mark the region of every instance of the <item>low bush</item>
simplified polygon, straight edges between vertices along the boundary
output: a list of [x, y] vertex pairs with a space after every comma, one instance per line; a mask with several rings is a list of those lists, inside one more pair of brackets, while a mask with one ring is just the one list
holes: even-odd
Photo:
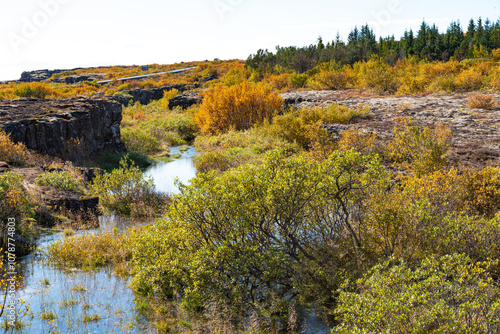
[[105, 209], [114, 211], [119, 215], [140, 217], [149, 216], [153, 216], [164, 211], [168, 196], [160, 194], [155, 191], [155, 186], [151, 178], [146, 178], [137, 166], [126, 156], [120, 162], [120, 168], [115, 169], [111, 172], [96, 176], [89, 188], [90, 192], [94, 195], [99, 196], [100, 205]]
[[309, 79], [308, 86], [313, 89], [320, 90], [338, 90], [346, 88], [350, 79], [350, 74], [348, 71], [342, 70], [337, 71], [333, 70], [327, 71], [321, 71]]
[[344, 256], [347, 249], [359, 247], [356, 228], [350, 218], [356, 211], [371, 188], [377, 187], [385, 175], [377, 157], [364, 157], [355, 152], [335, 153], [319, 164], [305, 157], [287, 157], [280, 150], [267, 153], [263, 163], [256, 166], [246, 165], [220, 174], [212, 173], [200, 174], [174, 198], [167, 218], [148, 226], [139, 234], [134, 243], [133, 254], [136, 273], [133, 282], [135, 289], [142, 294], [161, 298], [177, 296], [194, 309], [202, 309], [211, 302], [222, 307], [226, 306], [231, 315], [255, 313], [274, 322], [280, 321], [286, 329], [290, 313], [298, 299], [331, 303], [331, 293], [351, 272], [342, 270], [341, 263], [350, 262]]
[[19, 220], [28, 215], [32, 215], [32, 200], [28, 193], [23, 185], [23, 175], [7, 172], [0, 175], [0, 222], [2, 222], [2, 228], [9, 218], [15, 218]]
[[290, 85], [291, 84], [293, 88], [302, 88], [306, 86], [308, 79], [309, 78], [307, 74], [303, 73], [294, 73], [289, 76]]
[[0, 161], [2, 161], [16, 165], [22, 165], [26, 163], [27, 156], [26, 151], [24, 144], [20, 143], [13, 143], [11, 140], [9, 135], [5, 133], [4, 129], [0, 129]]
[[51, 186], [57, 189], [74, 192], [83, 192], [83, 187], [81, 182], [77, 179], [71, 173], [64, 171], [55, 171], [42, 174], [36, 177], [36, 183], [40, 185], [44, 185]]
[[203, 101], [198, 112], [195, 115], [195, 120], [200, 128], [202, 134], [218, 134], [226, 132], [232, 129], [239, 130], [250, 129], [253, 125], [262, 123], [265, 119], [269, 120], [283, 108], [283, 99], [269, 88], [262, 84], [253, 85], [247, 82], [244, 82], [228, 87], [221, 84], [210, 88], [205, 92]]
[[391, 259], [371, 269], [355, 286], [355, 291], [349, 291], [347, 286], [340, 292], [338, 308], [335, 312], [341, 324], [332, 330], [336, 333], [365, 333], [369, 332], [400, 333], [426, 333], [430, 332], [449, 333], [491, 333], [500, 331], [500, 326], [497, 320], [500, 316], [500, 296], [498, 288], [488, 273], [491, 262], [475, 263], [465, 255], [449, 255], [441, 257], [431, 257], [424, 260], [416, 267], [407, 262]]
[[445, 127], [442, 123], [438, 123], [434, 130], [429, 129], [428, 127], [420, 128], [416, 122], [410, 119], [397, 118], [394, 130], [394, 139], [386, 145], [385, 153], [391, 161], [397, 163], [408, 164], [414, 173], [420, 175], [438, 170], [446, 164], [446, 155], [450, 146], [451, 132], [449, 128]]
[[354, 122], [361, 117], [366, 117], [369, 113], [368, 109], [362, 106], [357, 110], [335, 104], [330, 104], [326, 107], [314, 107], [298, 109], [294, 109], [282, 115], [274, 117], [271, 126], [271, 133], [276, 136], [291, 143], [295, 142], [304, 148], [310, 148], [311, 143], [310, 132], [310, 127], [319, 122], [334, 124], [349, 124]]
[[33, 82], [31, 83], [25, 83], [19, 84], [14, 87], [14, 94], [20, 97], [35, 98], [40, 99], [44, 99], [48, 97], [57, 97], [58, 93], [56, 91], [46, 84], [38, 82]]
[[161, 148], [159, 140], [141, 129], [135, 128], [128, 128], [126, 127], [121, 129], [121, 138], [127, 150], [140, 153], [146, 155], [150, 155], [159, 152]]
[[467, 103], [467, 107], [470, 108], [486, 109], [487, 110], [492, 109], [496, 107], [498, 107], [499, 103], [498, 102], [494, 97], [494, 95], [477, 93], [468, 97]]

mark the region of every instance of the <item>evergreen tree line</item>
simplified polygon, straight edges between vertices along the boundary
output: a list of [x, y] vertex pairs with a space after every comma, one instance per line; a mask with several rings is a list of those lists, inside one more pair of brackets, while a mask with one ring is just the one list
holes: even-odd
[[410, 56], [417, 56], [421, 59], [447, 61], [451, 59], [460, 60], [470, 58], [486, 56], [489, 51], [500, 47], [500, 18], [495, 24], [487, 18], [484, 22], [480, 17], [476, 22], [471, 19], [465, 32], [459, 21], [452, 21], [445, 33], [439, 33], [436, 25], [429, 26], [424, 20], [421, 25], [419, 31], [415, 34], [411, 29], [406, 31], [399, 41], [395, 39], [394, 35], [377, 40], [372, 28], [367, 24], [360, 29], [356, 27], [350, 32], [346, 44], [340, 37], [338, 33], [336, 39], [326, 44], [320, 36], [316, 43], [305, 47], [298, 47], [294, 46], [284, 47], [276, 46], [276, 53], [261, 49], [249, 56], [246, 62], [246, 66], [261, 73], [268, 73], [273, 71], [277, 65], [286, 70], [293, 70], [299, 73], [306, 72], [321, 63], [334, 61], [341, 64], [353, 64], [359, 61], [367, 60], [373, 55], [377, 55], [388, 64], [392, 65], [398, 60]]

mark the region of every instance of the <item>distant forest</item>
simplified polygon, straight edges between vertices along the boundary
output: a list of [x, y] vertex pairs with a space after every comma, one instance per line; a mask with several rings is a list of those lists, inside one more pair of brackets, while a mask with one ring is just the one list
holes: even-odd
[[373, 29], [366, 25], [360, 29], [356, 27], [350, 32], [346, 44], [337, 33], [336, 40], [326, 42], [319, 36], [317, 43], [304, 47], [298, 47], [294, 46], [284, 47], [277, 46], [275, 53], [261, 49], [247, 58], [246, 67], [263, 73], [270, 73], [274, 71], [277, 65], [282, 69], [303, 73], [322, 63], [335, 61], [340, 64], [353, 64], [360, 61], [369, 60], [374, 54], [391, 66], [400, 59], [411, 56], [415, 56], [425, 60], [434, 61], [462, 60], [468, 58], [478, 58], [487, 56], [491, 50], [500, 48], [500, 18], [495, 24], [487, 18], [484, 22], [480, 17], [476, 22], [471, 19], [465, 32], [459, 21], [451, 22], [445, 33], [439, 33], [438, 27], [434, 24], [430, 26], [424, 21], [416, 34], [411, 30], [406, 30], [403, 36], [397, 41], [394, 36], [376, 39]]

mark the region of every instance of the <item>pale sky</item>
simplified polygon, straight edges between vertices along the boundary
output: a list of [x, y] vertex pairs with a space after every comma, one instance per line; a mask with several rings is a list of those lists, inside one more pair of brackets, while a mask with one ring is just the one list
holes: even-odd
[[326, 42], [334, 39], [338, 31], [345, 41], [349, 32], [355, 25], [360, 26], [368, 23], [378, 36], [394, 35], [398, 40], [406, 28], [412, 28], [416, 32], [424, 18], [428, 24], [436, 23], [441, 31], [445, 31], [451, 20], [460, 20], [465, 31], [469, 19], [488, 18], [495, 22], [500, 16], [500, 0], [452, 1], [420, 0], [378, 0], [338, 1], [316, 0], [303, 1], [293, 0], [282, 1], [262, 0], [192, 0], [176, 1], [162, 0], [122, 1], [100, 0], [0, 0], [0, 80], [18, 79], [23, 70], [54, 69], [108, 65], [168, 64], [176, 62], [211, 59], [245, 59], [260, 48], [274, 50], [276, 45], [285, 46], [293, 45], [302, 46], [313, 44], [320, 34]]

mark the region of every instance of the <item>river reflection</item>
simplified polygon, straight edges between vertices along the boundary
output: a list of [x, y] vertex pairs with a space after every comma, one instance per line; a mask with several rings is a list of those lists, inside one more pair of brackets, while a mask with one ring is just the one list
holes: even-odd
[[[32, 254], [18, 260], [22, 277], [22, 284], [15, 297], [24, 299], [27, 306], [30, 302], [30, 314], [21, 319], [24, 325], [22, 333], [155, 333], [154, 329], [135, 309], [134, 295], [129, 287], [130, 279], [121, 279], [112, 274], [112, 270], [108, 268], [90, 272], [69, 268], [58, 268], [41, 260]], [[184, 184], [197, 175], [192, 159], [196, 154], [194, 148], [190, 147], [186, 152], [179, 152], [178, 148], [171, 148], [171, 154], [182, 154], [180, 158], [168, 163], [158, 163], [144, 173], [153, 177], [157, 190], [167, 193], [179, 193], [173, 182], [177, 176]], [[76, 235], [87, 233], [99, 233], [116, 228], [121, 231], [133, 224], [129, 220], [112, 215], [99, 217], [100, 228], [95, 230], [79, 231]], [[37, 243], [38, 248], [42, 248], [65, 237], [62, 232], [45, 231]], [[42, 315], [52, 313], [56, 316], [54, 321], [43, 320]], [[97, 315], [99, 320], [88, 320]]]
[[145, 174], [153, 177], [157, 190], [162, 192], [175, 194], [179, 193], [179, 189], [174, 184], [175, 179], [177, 176], [182, 183], [187, 184], [189, 180], [196, 176], [196, 169], [193, 162], [193, 158], [196, 154], [194, 147], [190, 147], [187, 151], [183, 152], [179, 152], [179, 147], [174, 147], [169, 151], [173, 155], [182, 153], [181, 157], [171, 162], [166, 163], [160, 162], [148, 169], [148, 170]]

